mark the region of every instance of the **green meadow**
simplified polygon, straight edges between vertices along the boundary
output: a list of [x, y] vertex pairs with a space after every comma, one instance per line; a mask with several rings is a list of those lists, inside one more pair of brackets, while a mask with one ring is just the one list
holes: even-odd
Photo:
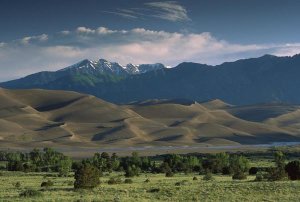
[[[300, 181], [254, 182], [255, 176], [248, 176], [246, 180], [232, 180], [231, 176], [213, 175], [214, 179], [210, 181], [202, 180], [203, 176], [196, 174], [176, 174], [172, 177], [167, 177], [163, 174], [141, 174], [140, 176], [132, 178], [133, 184], [124, 184], [124, 173], [115, 172], [110, 174], [106, 173], [100, 178], [101, 182], [99, 186], [91, 190], [81, 190], [75, 191], [73, 188], [74, 177], [56, 177], [56, 174], [42, 173], [29, 173], [1, 171], [0, 184], [0, 201], [137, 201], [230, 201], [300, 201]], [[40, 191], [41, 195], [32, 197], [19, 197], [21, 192], [28, 188]], [[119, 176], [123, 181], [119, 184], [108, 184], [107, 181], [113, 176]], [[41, 183], [50, 179], [55, 184], [49, 188], [41, 188]], [[20, 188], [15, 186], [16, 182], [20, 182]], [[144, 182], [148, 179], [149, 182]], [[197, 180], [193, 179], [195, 176]]]

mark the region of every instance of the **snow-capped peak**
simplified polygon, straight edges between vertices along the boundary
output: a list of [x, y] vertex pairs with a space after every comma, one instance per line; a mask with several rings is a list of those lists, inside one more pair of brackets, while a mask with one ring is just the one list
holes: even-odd
[[104, 59], [99, 59], [98, 61], [94, 61], [86, 59], [83, 60], [75, 64], [60, 70], [58, 71], [67, 71], [65, 70], [74, 71], [81, 71], [87, 73], [96, 73], [98, 72], [108, 74], [124, 75], [139, 74], [145, 73], [147, 72], [156, 70], [166, 68], [163, 64], [158, 63], [154, 64], [145, 64], [137, 65], [130, 63], [124, 66], [116, 62], [111, 62]]

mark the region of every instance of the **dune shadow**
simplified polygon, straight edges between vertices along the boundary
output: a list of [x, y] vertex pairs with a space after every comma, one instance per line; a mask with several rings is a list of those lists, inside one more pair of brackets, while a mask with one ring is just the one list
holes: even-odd
[[81, 97], [66, 101], [67, 102], [62, 102], [48, 105], [40, 106], [35, 108], [37, 111], [42, 112], [54, 110], [61, 108], [62, 108], [75, 102], [83, 98], [85, 96], [81, 96]]
[[40, 128], [34, 130], [37, 131], [41, 131], [50, 129], [61, 126], [65, 124], [64, 122], [60, 122], [60, 123], [49, 124]]
[[123, 129], [125, 127], [123, 126], [120, 126], [116, 127], [101, 133], [95, 134], [91, 140], [94, 141], [99, 141], [103, 140], [108, 136]]

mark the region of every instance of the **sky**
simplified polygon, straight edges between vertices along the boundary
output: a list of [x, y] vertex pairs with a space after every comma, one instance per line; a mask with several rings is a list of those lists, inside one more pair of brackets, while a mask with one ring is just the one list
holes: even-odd
[[267, 54], [271, 54], [279, 56], [291, 56], [300, 52], [300, 0], [294, 0], [205, 0], [160, 1], [148, 0], [42, 0], [0, 0], [0, 81], [5, 81], [17, 78], [40, 71], [54, 71], [73, 64], [87, 58], [92, 60], [105, 59], [123, 64], [131, 63], [138, 64], [159, 62], [172, 67], [184, 61], [204, 63], [213, 65], [244, 58], [257, 57]]

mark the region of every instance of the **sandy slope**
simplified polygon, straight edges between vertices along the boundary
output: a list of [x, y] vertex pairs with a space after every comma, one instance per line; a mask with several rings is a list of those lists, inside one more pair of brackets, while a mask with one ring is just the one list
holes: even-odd
[[274, 107], [267, 110], [270, 115], [259, 122], [255, 120], [249, 121], [253, 116], [247, 118], [247, 114], [252, 114], [251, 109], [255, 111], [260, 107], [242, 108], [235, 107], [218, 100], [202, 103], [160, 100], [148, 101], [141, 103], [132, 103], [127, 106], [118, 106], [104, 101], [93, 96], [73, 92], [41, 90], [10, 90], [0, 89], [0, 146], [3, 148], [7, 147], [48, 146], [62, 147], [67, 146], [81, 147], [118, 146], [149, 145], [178, 145], [205, 144], [210, 145], [255, 144], [280, 141], [299, 141], [300, 110], [293, 111], [294, 107]]

